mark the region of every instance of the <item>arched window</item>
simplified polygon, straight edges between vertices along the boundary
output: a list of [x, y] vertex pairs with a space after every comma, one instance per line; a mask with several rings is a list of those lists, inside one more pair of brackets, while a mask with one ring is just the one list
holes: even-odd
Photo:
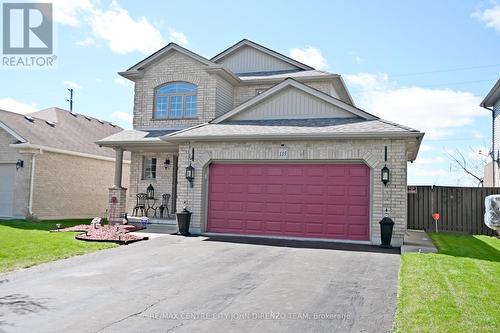
[[155, 95], [155, 100], [154, 119], [169, 119], [192, 118], [197, 118], [196, 102], [197, 86], [193, 84], [185, 82], [171, 82], [156, 88]]

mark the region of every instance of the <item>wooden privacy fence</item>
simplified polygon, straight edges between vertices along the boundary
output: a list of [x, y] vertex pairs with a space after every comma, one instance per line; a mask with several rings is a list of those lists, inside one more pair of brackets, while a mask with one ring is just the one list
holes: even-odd
[[500, 188], [453, 187], [433, 186], [408, 186], [408, 199], [407, 213], [408, 229], [416, 229], [430, 231], [434, 231], [436, 227], [432, 218], [432, 213], [440, 213], [440, 218], [438, 224], [438, 231], [453, 232], [472, 234], [496, 235], [498, 234], [484, 224], [484, 220], [485, 206], [484, 202], [486, 196], [494, 194], [500, 194]]

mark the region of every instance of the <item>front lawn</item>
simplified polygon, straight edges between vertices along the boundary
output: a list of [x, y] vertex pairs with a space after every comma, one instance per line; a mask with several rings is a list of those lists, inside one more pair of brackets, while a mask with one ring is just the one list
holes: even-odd
[[79, 241], [74, 239], [76, 233], [70, 232], [49, 232], [50, 229], [56, 229], [55, 224], [60, 223], [62, 228], [90, 222], [90, 220], [62, 220], [52, 221], [30, 222], [22, 220], [0, 220], [0, 272], [3, 272], [26, 267], [41, 263], [83, 254], [99, 250], [116, 246], [115, 244], [105, 243], [99, 243]]
[[482, 236], [456, 235], [439, 233], [430, 235], [434, 243], [438, 247], [439, 253], [433, 254], [408, 253], [402, 255], [397, 309], [395, 323], [395, 332], [499, 332], [500, 328], [500, 239], [494, 237]]

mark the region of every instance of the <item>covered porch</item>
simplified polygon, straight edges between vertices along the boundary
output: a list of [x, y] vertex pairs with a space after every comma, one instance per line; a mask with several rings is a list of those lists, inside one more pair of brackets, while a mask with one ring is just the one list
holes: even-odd
[[[175, 224], [175, 218], [177, 195], [178, 153], [178, 145], [162, 141], [160, 137], [178, 130], [155, 130], [147, 131], [126, 130], [96, 142], [101, 146], [113, 148], [116, 153], [114, 177], [114, 183], [109, 190], [109, 202], [108, 219], [111, 224], [122, 223], [126, 214], [130, 223], [140, 223], [143, 216], [148, 216], [150, 223], [158, 224]], [[125, 151], [129, 151], [131, 156], [130, 175], [130, 183], [128, 188], [123, 187], [121, 182], [123, 169], [123, 155]]]

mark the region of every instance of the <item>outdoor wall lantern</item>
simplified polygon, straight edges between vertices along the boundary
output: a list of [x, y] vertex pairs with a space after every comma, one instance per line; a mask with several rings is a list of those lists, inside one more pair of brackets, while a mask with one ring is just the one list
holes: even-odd
[[16, 170], [18, 170], [18, 169], [23, 167], [24, 165], [24, 161], [20, 159], [18, 159], [15, 165], [16, 165]]
[[390, 180], [390, 171], [386, 164], [387, 160], [387, 146], [385, 146], [385, 164], [381, 171], [381, 180], [386, 187], [389, 182]]
[[164, 163], [164, 168], [167, 169], [170, 164], [170, 159], [167, 158]]
[[189, 164], [186, 168], [186, 179], [189, 181], [191, 189], [193, 186], [193, 184], [195, 176], [195, 168], [189, 162]]

